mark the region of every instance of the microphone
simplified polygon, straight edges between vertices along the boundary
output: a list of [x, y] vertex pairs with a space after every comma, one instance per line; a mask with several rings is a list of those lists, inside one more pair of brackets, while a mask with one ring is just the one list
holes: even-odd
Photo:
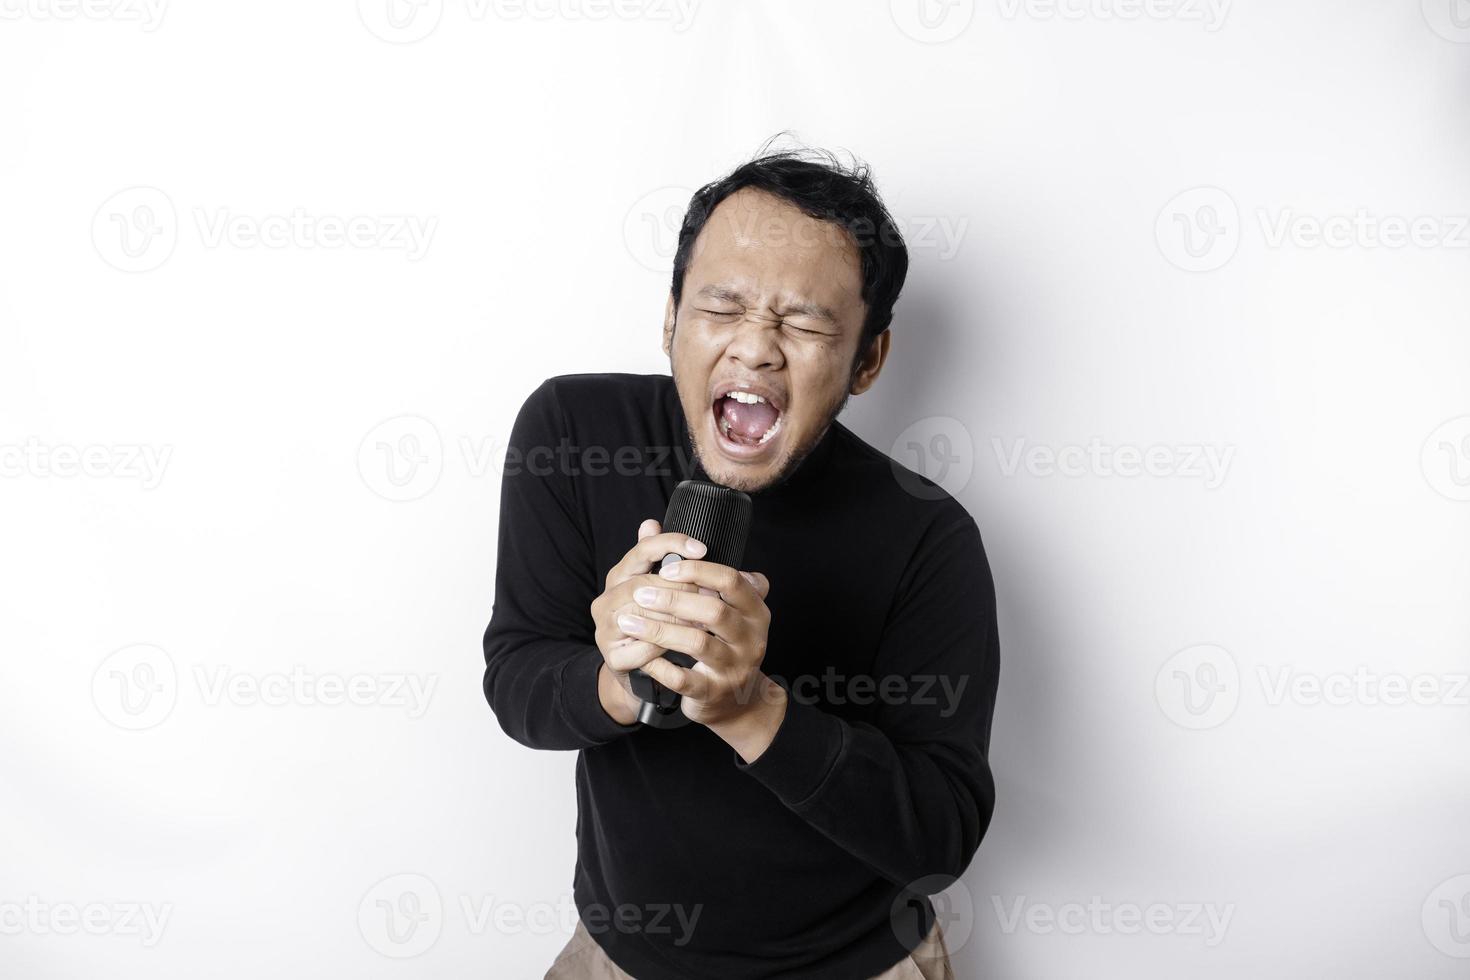
[[[705, 544], [708, 549], [702, 560], [739, 568], [743, 556], [751, 520], [752, 499], [743, 492], [702, 480], [684, 480], [677, 485], [670, 499], [661, 531], [685, 534]], [[681, 695], [664, 688], [642, 670], [635, 668], [630, 674], [630, 687], [641, 702], [637, 720], [645, 726], [668, 729], [681, 727], [691, 721], [680, 709]], [[682, 667], [692, 667], [696, 662], [694, 658], [680, 651], [669, 650], [662, 657]], [[660, 567], [681, 559], [679, 554], [668, 554], [660, 561]]]

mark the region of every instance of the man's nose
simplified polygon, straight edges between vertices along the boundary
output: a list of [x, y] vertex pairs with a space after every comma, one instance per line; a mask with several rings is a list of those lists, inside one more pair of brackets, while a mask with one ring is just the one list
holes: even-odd
[[763, 370], [779, 369], [784, 362], [779, 342], [781, 325], [779, 318], [752, 313], [740, 321], [734, 337], [726, 348], [726, 355], [750, 370]]

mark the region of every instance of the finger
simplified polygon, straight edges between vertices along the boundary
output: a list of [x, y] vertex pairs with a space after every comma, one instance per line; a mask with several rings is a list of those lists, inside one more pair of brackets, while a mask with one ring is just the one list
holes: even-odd
[[660, 532], [641, 538], [607, 574], [607, 587], [614, 587], [634, 575], [648, 573], [651, 566], [668, 554], [678, 554], [687, 558], [696, 558], [706, 553], [704, 544], [686, 535], [673, 532]]
[[685, 625], [694, 625], [696, 621], [684, 619], [667, 612], [644, 608], [638, 602], [631, 600], [616, 608], [613, 615], [614, 629], [617, 635], [626, 635], [621, 633], [616, 625], [617, 615], [627, 614]]
[[661, 658], [664, 650], [644, 640], [630, 638], [615, 645], [603, 656], [610, 669], [625, 673], [643, 666], [651, 661]]
[[637, 536], [640, 541], [646, 538], [657, 534], [662, 531], [660, 522], [654, 519], [647, 519], [640, 524], [638, 531]]
[[751, 584], [738, 572], [729, 566], [711, 562], [686, 559], [663, 566], [658, 573], [663, 578], [670, 581], [693, 584], [715, 590], [725, 601], [742, 610], [752, 611], [763, 602], [763, 598]]
[[666, 622], [639, 615], [623, 614], [617, 618], [618, 627], [629, 635], [648, 641], [665, 649], [683, 652], [695, 659], [718, 667], [728, 659], [731, 651], [724, 641], [699, 627]]
[[728, 642], [732, 641], [740, 623], [739, 613], [713, 592], [691, 592], [645, 586], [634, 589], [634, 614], [659, 619], [670, 617], [677, 622], [699, 624]]
[[671, 691], [696, 701], [708, 700], [711, 688], [711, 680], [708, 676], [693, 668], [683, 668], [660, 656], [642, 667], [643, 671], [660, 684]]
[[755, 590], [763, 601], [768, 595], [770, 587], [769, 579], [762, 573], [757, 572], [741, 571], [740, 574]]

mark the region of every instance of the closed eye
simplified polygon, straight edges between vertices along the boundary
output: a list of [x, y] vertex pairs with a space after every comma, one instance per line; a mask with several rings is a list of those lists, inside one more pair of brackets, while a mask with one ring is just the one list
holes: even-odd
[[789, 328], [798, 332], [815, 336], [832, 336], [824, 331], [817, 330], [801, 327], [788, 322], [785, 325]]

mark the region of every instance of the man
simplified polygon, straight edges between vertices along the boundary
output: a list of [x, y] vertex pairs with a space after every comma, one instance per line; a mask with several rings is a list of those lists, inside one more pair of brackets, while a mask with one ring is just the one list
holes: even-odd
[[[580, 375], [551, 378], [530, 395], [515, 422], [503, 481], [494, 612], [485, 636], [485, 694], [505, 732], [532, 749], [577, 749], [578, 853], [572, 894], [581, 920], [547, 979], [952, 978], [932, 895], [964, 873], [991, 819], [995, 790], [986, 757], [999, 667], [993, 586], [978, 530], [969, 514], [933, 483], [900, 468], [835, 420], [847, 398], [873, 386], [889, 353], [891, 313], [907, 272], [907, 252], [865, 169], [804, 152], [762, 155], [696, 193], [682, 225], [662, 334], [673, 376]], [[675, 483], [689, 475], [749, 492], [755, 510], [743, 571], [700, 560], [704, 545], [658, 525]], [[637, 668], [679, 695], [690, 724], [670, 730], [640, 726], [628, 673]], [[697, 660], [689, 670], [661, 657], [680, 650]], [[671, 552], [685, 558], [656, 573], [654, 564]]]

